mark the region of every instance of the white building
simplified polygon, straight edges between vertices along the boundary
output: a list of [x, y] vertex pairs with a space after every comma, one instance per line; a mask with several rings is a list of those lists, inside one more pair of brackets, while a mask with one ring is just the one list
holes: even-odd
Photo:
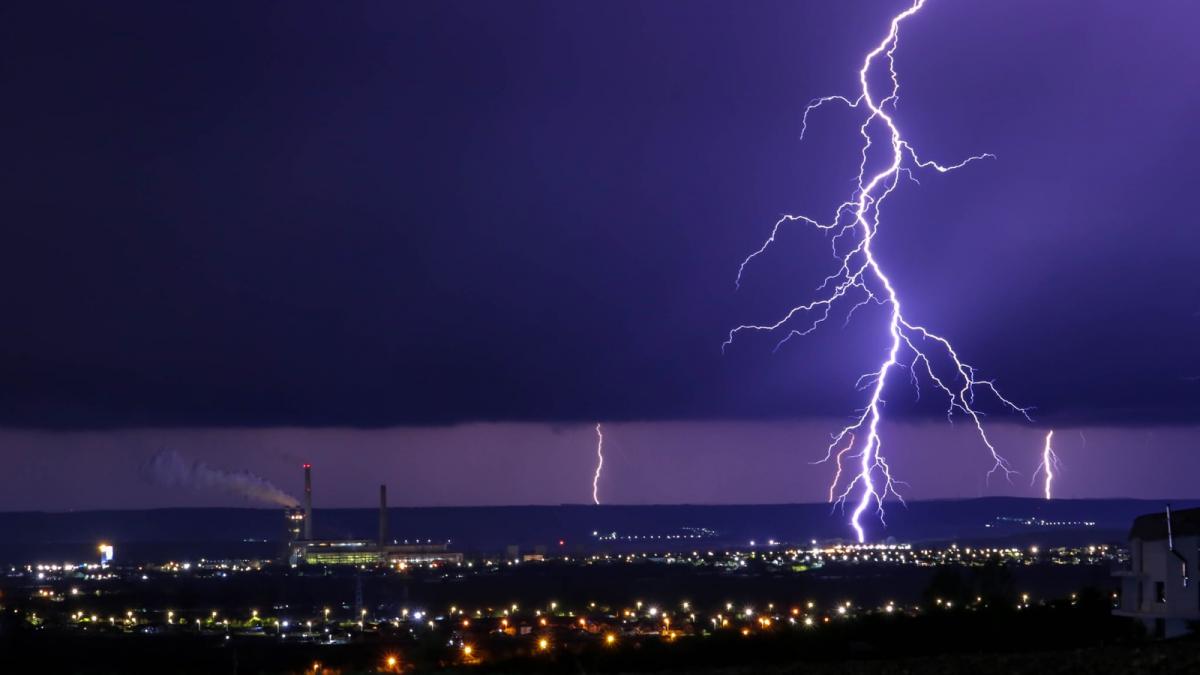
[[1136, 518], [1130, 533], [1131, 569], [1119, 571], [1115, 574], [1123, 579], [1120, 606], [1113, 614], [1139, 619], [1144, 622], [1149, 632], [1158, 637], [1168, 637], [1188, 632], [1196, 622], [1200, 622], [1200, 580], [1197, 575], [1200, 565], [1200, 508], [1143, 515]]

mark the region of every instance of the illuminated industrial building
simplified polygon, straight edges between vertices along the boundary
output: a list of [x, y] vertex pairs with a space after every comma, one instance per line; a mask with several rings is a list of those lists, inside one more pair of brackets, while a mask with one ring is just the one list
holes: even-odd
[[303, 507], [285, 509], [285, 521], [288, 537], [287, 562], [292, 565], [379, 565], [392, 566], [404, 564], [461, 563], [463, 558], [461, 553], [449, 551], [446, 543], [406, 544], [389, 543], [388, 528], [386, 486], [380, 485], [379, 530], [377, 540], [346, 539], [326, 540], [313, 538], [312, 493], [312, 466], [306, 463], [303, 467], [305, 471], [305, 486]]

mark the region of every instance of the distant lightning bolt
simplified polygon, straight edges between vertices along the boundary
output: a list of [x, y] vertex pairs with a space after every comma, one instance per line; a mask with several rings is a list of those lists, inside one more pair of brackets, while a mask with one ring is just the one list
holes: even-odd
[[604, 461], [603, 450], [603, 436], [601, 423], [597, 423], [595, 427], [597, 438], [597, 446], [596, 450], [597, 458], [597, 463], [593, 479], [593, 491], [592, 495], [594, 504], [599, 505], [598, 492], [598, 485], [600, 478]]
[[1052, 447], [1053, 429], [1046, 434], [1041, 462], [1033, 474], [1031, 480], [1031, 485], [1036, 482], [1038, 474], [1044, 472], [1044, 495], [1046, 500], [1052, 499], [1052, 484], [1054, 477], [1054, 471], [1058, 470], [1061, 465], [1059, 460]]
[[[767, 240], [740, 264], [735, 284], [739, 287], [748, 264], [768, 251], [782, 226], [798, 221], [833, 234], [831, 244], [838, 266], [817, 288], [820, 297], [792, 308], [774, 324], [742, 325], [730, 331], [723, 350], [743, 331], [786, 331], [776, 350], [793, 337], [809, 334], [827, 320], [836, 304], [850, 304], [846, 320], [859, 308], [871, 303], [888, 308], [888, 349], [878, 369], [859, 378], [859, 387], [871, 390], [867, 404], [853, 421], [834, 435], [822, 462], [834, 459], [839, 469], [831, 485], [830, 502], [844, 505], [859, 491], [850, 521], [860, 543], [866, 539], [860, 516], [873, 505], [882, 522], [884, 501], [889, 495], [903, 501], [895, 489], [898, 484], [881, 452], [880, 423], [887, 376], [895, 366], [907, 367], [915, 380], [921, 373], [948, 398], [947, 417], [952, 419], [955, 412], [967, 416], [993, 461], [988, 477], [1000, 470], [1008, 478], [1015, 472], [999, 454], [984, 429], [975, 396], [984, 391], [1003, 406], [1028, 417], [1028, 411], [1002, 396], [992, 380], [980, 379], [974, 367], [964, 362], [948, 340], [905, 318], [893, 282], [884, 274], [872, 246], [879, 225], [880, 207], [904, 176], [914, 180], [916, 170], [930, 169], [943, 174], [975, 161], [995, 156], [981, 153], [949, 166], [921, 158], [902, 135], [893, 117], [899, 92], [899, 81], [894, 62], [901, 22], [922, 9], [926, 0], [915, 0], [909, 8], [892, 18], [887, 35], [866, 55], [858, 74], [860, 91], [856, 97], [829, 96], [813, 100], [803, 112], [801, 139], [807, 130], [810, 112], [834, 103], [863, 113], [861, 157], [854, 194], [835, 209], [831, 221], [824, 223], [806, 216], [786, 215], [776, 222]], [[877, 96], [868, 82], [870, 73], [878, 62], [885, 64], [890, 85], [882, 97]], [[859, 466], [853, 478], [839, 489], [842, 480], [841, 459], [848, 454]], [[874, 174], [868, 171], [869, 160], [882, 152], [875, 145], [886, 147], [886, 167]], [[890, 141], [885, 145], [872, 138], [872, 133], [885, 133]]]

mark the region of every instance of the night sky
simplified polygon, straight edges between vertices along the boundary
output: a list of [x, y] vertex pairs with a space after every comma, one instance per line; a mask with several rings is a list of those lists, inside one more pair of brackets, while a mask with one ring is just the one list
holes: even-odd
[[[594, 421], [610, 424], [614, 460], [604, 498], [618, 503], [822, 500], [828, 468], [811, 466], [827, 436], [865, 401], [853, 383], [887, 348], [883, 313], [869, 308], [773, 352], [775, 339], [754, 335], [719, 350], [730, 327], [776, 319], [830, 273], [828, 239], [802, 227], [788, 229], [734, 290], [736, 268], [783, 212], [826, 216], [848, 193], [858, 163], [854, 116], [832, 109], [815, 114], [801, 143], [800, 114], [813, 96], [853, 93], [858, 64], [902, 2], [518, 1], [505, 2], [301, 3], [12, 3], [0, 8], [0, 459], [0, 509], [238, 504], [227, 495], [169, 490], [145, 478], [146, 457], [166, 448], [229, 470], [252, 470], [294, 491], [300, 460], [319, 463], [326, 504], [370, 504], [369, 481], [397, 484], [396, 504], [552, 503], [589, 500]], [[899, 125], [924, 155], [946, 162], [989, 151], [998, 159], [905, 185], [888, 201], [876, 247], [912, 318], [952, 339], [961, 355], [1033, 412], [1034, 425], [989, 408], [1001, 449], [1028, 477], [1046, 428], [1061, 430], [1064, 496], [1197, 497], [1192, 478], [1200, 467], [1200, 223], [1194, 208], [1200, 139], [1200, 56], [1193, 35], [1200, 8], [1189, 2], [1012, 1], [987, 3], [934, 0], [901, 32]], [[1035, 493], [1025, 479], [982, 485], [987, 456], [931, 395], [917, 401], [904, 376], [888, 392], [889, 458], [915, 498]]]

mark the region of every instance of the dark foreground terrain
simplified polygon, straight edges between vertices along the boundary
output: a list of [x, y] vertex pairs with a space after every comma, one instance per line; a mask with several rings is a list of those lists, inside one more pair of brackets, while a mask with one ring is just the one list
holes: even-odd
[[1127, 675], [1152, 673], [1168, 675], [1200, 673], [1200, 641], [1190, 638], [1166, 642], [1021, 653], [1005, 653], [951, 654], [931, 657], [868, 661], [851, 660], [834, 664], [792, 664], [762, 667], [725, 668], [691, 671], [708, 675], [789, 675], [801, 673], [817, 675], [903, 675], [912, 674], [947, 675], [969, 673], [973, 675], [1032, 674], [1050, 675], [1088, 673]]

